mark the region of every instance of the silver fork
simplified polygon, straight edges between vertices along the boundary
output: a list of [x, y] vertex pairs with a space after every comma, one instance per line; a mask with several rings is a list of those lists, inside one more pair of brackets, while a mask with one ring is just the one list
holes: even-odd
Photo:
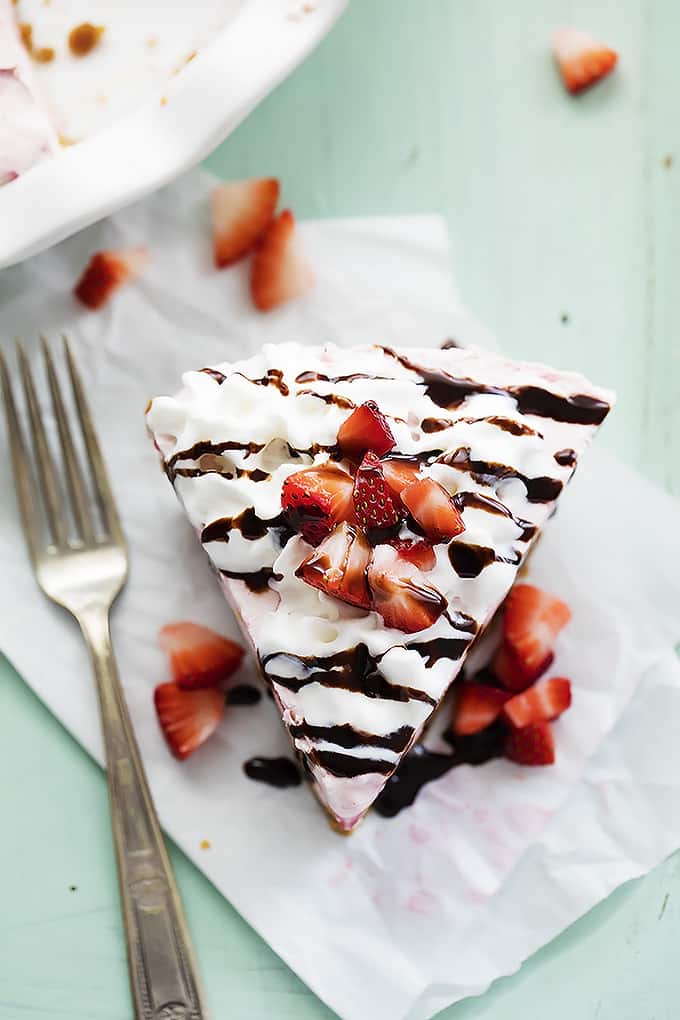
[[39, 585], [49, 598], [69, 611], [78, 622], [90, 653], [100, 703], [112, 821], [135, 1020], [204, 1020], [205, 1014], [194, 956], [177, 888], [144, 771], [115, 664], [109, 629], [109, 611], [127, 576], [127, 548], [80, 377], [68, 341], [64, 337], [64, 350], [89, 473], [88, 485], [73, 438], [68, 414], [49, 347], [42, 337], [42, 347], [64, 469], [58, 469], [49, 444], [27, 357], [17, 341], [17, 354], [34, 448], [31, 457], [17, 411], [7, 364], [0, 352], [0, 374], [18, 502], [30, 558]]

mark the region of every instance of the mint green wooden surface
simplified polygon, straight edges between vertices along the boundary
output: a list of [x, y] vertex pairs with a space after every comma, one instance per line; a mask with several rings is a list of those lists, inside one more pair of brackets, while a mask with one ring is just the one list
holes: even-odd
[[[680, 128], [678, 123], [680, 7], [674, 0], [354, 0], [347, 15], [309, 61], [260, 106], [207, 164], [225, 177], [275, 173], [283, 179], [285, 200], [303, 217], [429, 211], [446, 214], [453, 238], [453, 258], [465, 299], [512, 353], [579, 368], [617, 389], [621, 403], [601, 441], [647, 475], [680, 496], [680, 303], [677, 298], [680, 269]], [[6, 664], [0, 664], [0, 1020], [128, 1020], [130, 1011], [103, 775]], [[680, 857], [674, 857], [644, 879], [623, 888], [482, 998], [465, 1001], [441, 1015], [446, 1020], [515, 1020], [545, 1016], [553, 1020], [676, 1020], [680, 1012]], [[173, 854], [215, 1020], [328, 1020], [332, 1015], [273, 954], [177, 850]], [[551, 30], [565, 21], [590, 29], [621, 51], [621, 65], [612, 79], [576, 102], [562, 93], [546, 51]], [[644, 507], [631, 507], [631, 526], [644, 524]]]

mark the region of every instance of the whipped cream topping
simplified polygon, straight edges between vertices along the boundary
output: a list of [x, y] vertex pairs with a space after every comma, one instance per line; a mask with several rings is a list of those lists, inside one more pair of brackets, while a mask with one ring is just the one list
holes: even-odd
[[[415, 740], [462, 665], [474, 637], [487, 624], [514, 581], [517, 571], [614, 398], [576, 374], [553, 372], [540, 365], [515, 362], [474, 349], [414, 350], [315, 348], [268, 345], [248, 360], [185, 374], [179, 394], [153, 400], [146, 419], [169, 476], [256, 651], [296, 747], [314, 777], [317, 793], [343, 829], [351, 829], [376, 797], [403, 754]], [[411, 635], [387, 626], [376, 612], [354, 608], [314, 588], [295, 575], [311, 548], [300, 535], [291, 533], [280, 507], [284, 478], [306, 466], [341, 458], [335, 443], [339, 427], [356, 406], [373, 399], [389, 422], [399, 454], [418, 459], [422, 476], [431, 475], [454, 496], [466, 530], [451, 541], [435, 546], [436, 566], [419, 579], [443, 594], [449, 609], [428, 629]], [[377, 545], [372, 556], [383, 567], [408, 571], [389, 545]], [[413, 537], [404, 523], [402, 537]]]
[[14, 19], [14, 8], [10, 0], [0, 0], [0, 185], [11, 181], [46, 156], [58, 150], [58, 141], [36, 87], [30, 57], [21, 42]]

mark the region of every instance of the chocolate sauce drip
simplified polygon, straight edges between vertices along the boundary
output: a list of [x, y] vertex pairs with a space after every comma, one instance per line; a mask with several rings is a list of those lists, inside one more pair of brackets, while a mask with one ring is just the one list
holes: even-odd
[[427, 434], [431, 434], [451, 427], [456, 423], [450, 419], [443, 419], [430, 417], [424, 419], [421, 423], [421, 430]]
[[516, 551], [512, 557], [501, 556], [493, 548], [460, 542], [451, 542], [448, 548], [448, 553], [451, 565], [460, 578], [476, 578], [482, 572], [485, 567], [494, 562], [507, 563], [516, 566], [521, 562], [522, 554]]
[[239, 684], [229, 688], [227, 692], [226, 701], [227, 705], [232, 706], [248, 706], [256, 704], [261, 700], [262, 695], [260, 690], [254, 686], [249, 684]]
[[286, 757], [267, 758], [263, 757], [255, 757], [244, 763], [243, 768], [247, 776], [251, 779], [279, 788], [299, 786], [302, 781], [298, 768], [294, 761]]
[[333, 775], [343, 778], [353, 778], [357, 776], [372, 773], [389, 774], [394, 768], [394, 762], [381, 759], [359, 757], [328, 750], [315, 750], [310, 754], [311, 760]]
[[232, 530], [239, 530], [245, 540], [253, 541], [265, 537], [271, 529], [277, 534], [282, 548], [294, 534], [286, 515], [282, 512], [275, 517], [267, 519], [260, 518], [251, 506], [237, 516], [221, 518], [209, 524], [201, 532], [201, 542], [228, 542]]
[[489, 513], [507, 517], [521, 530], [517, 540], [526, 542], [533, 538], [537, 530], [537, 526], [513, 515], [509, 508], [499, 501], [480, 493], [466, 492], [460, 492], [453, 495], [454, 503], [461, 512], [467, 508], [478, 509]]
[[270, 474], [258, 468], [250, 470], [231, 466], [223, 472], [215, 465], [206, 468], [200, 466], [192, 468], [175, 468], [173, 474], [173, 480], [178, 477], [192, 478], [201, 477], [207, 474], [222, 474], [230, 478], [247, 478], [255, 482], [267, 480], [272, 476]]
[[268, 589], [270, 580], [280, 581], [282, 576], [274, 571], [272, 567], [263, 567], [255, 571], [235, 571], [224, 569], [220, 569], [219, 573], [230, 579], [242, 580], [251, 591], [255, 593], [261, 593]]
[[[261, 662], [262, 669], [269, 680], [295, 693], [312, 683], [317, 683], [330, 688], [339, 688], [360, 693], [370, 698], [404, 702], [418, 700], [434, 706], [437, 701], [422, 691], [406, 686], [389, 683], [377, 669], [377, 659], [369, 655], [367, 647], [362, 642], [353, 648], [325, 656], [298, 656], [288, 652], [270, 653]], [[302, 676], [280, 676], [268, 664], [278, 658], [286, 659], [298, 666]]]
[[455, 349], [459, 349], [462, 345], [458, 341], [453, 338], [448, 338], [442, 342], [441, 347], [442, 350]]
[[342, 395], [333, 393], [323, 394], [318, 393], [312, 390], [300, 390], [297, 395], [308, 394], [322, 401], [327, 404], [334, 404], [343, 409], [352, 409], [357, 406], [350, 398]]
[[240, 372], [235, 373], [254, 385], [263, 386], [267, 386], [272, 385], [279, 389], [283, 396], [289, 396], [289, 388], [283, 380], [283, 370], [273, 368], [268, 370], [266, 375], [261, 378], [254, 379], [247, 376]]
[[405, 647], [409, 650], [415, 651], [426, 660], [425, 664], [427, 668], [434, 666], [442, 657], [456, 661], [460, 659], [470, 644], [472, 639], [455, 637], [450, 638], [440, 637], [424, 642], [408, 643]]
[[226, 380], [227, 376], [219, 370], [209, 367], [205, 367], [199, 370], [200, 372], [208, 375], [216, 381], [220, 386]]
[[459, 631], [471, 634], [473, 636], [477, 634], [479, 628], [477, 622], [470, 616], [458, 610], [448, 609], [445, 615], [452, 627]]
[[413, 363], [406, 357], [387, 347], [382, 347], [383, 352], [396, 360], [405, 368], [419, 375], [425, 386], [425, 392], [437, 406], [453, 409], [459, 406], [472, 396], [489, 394], [509, 397], [515, 401], [520, 413], [548, 418], [561, 422], [586, 425], [600, 425], [611, 408], [608, 403], [585, 394], [579, 394], [567, 397], [558, 395], [538, 386], [498, 387], [465, 378], [456, 378], [441, 370], [427, 369]]
[[200, 441], [190, 448], [176, 453], [168, 460], [165, 466], [166, 473], [170, 481], [174, 482], [177, 471], [176, 464], [182, 460], [196, 461], [205, 454], [221, 455], [225, 452], [235, 450], [245, 452], [246, 457], [261, 452], [265, 444], [251, 442], [245, 443], [233, 441], [227, 441], [216, 443], [209, 441]]
[[481, 419], [465, 419], [467, 422], [472, 423], [478, 421], [485, 421], [494, 426], [515, 436], [538, 436], [543, 439], [541, 434], [529, 426], [510, 418], [498, 415], [494, 415]]
[[468, 473], [480, 484], [491, 486], [507, 479], [517, 478], [525, 485], [528, 502], [544, 503], [556, 500], [564, 486], [561, 481], [544, 476], [530, 478], [512, 467], [507, 465], [471, 459], [470, 447], [460, 447], [455, 451], [445, 454], [439, 458], [439, 462], [446, 464], [462, 472]]
[[327, 382], [334, 384], [345, 382], [353, 382], [359, 380], [367, 380], [393, 381], [391, 377], [378, 376], [374, 376], [370, 374], [359, 372], [332, 377], [324, 374], [311, 371], [304, 371], [297, 376], [295, 381], [299, 384], [303, 384], [316, 381]]
[[350, 724], [340, 724], [325, 726], [312, 725], [308, 721], [288, 727], [293, 738], [307, 738], [314, 741], [325, 741], [347, 749], [368, 746], [384, 749], [388, 749], [400, 753], [404, 751], [413, 736], [414, 730], [409, 726], [403, 726], [387, 735], [373, 735], [354, 729]]
[[571, 467], [575, 467], [577, 462], [577, 456], [575, 450], [566, 447], [565, 449], [561, 450], [554, 454], [554, 459], [560, 466]]

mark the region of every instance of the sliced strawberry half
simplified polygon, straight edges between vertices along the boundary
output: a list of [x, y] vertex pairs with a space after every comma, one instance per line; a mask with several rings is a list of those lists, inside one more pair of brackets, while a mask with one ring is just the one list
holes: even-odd
[[504, 751], [508, 759], [519, 764], [531, 766], [549, 765], [554, 763], [555, 759], [554, 739], [550, 724], [546, 722], [538, 722], [519, 729], [511, 728], [507, 736]]
[[312, 270], [296, 250], [295, 223], [291, 210], [285, 210], [270, 223], [260, 241], [253, 260], [250, 285], [252, 299], [257, 308], [262, 311], [268, 311], [290, 300], [300, 296], [310, 289], [314, 281]]
[[97, 310], [107, 303], [113, 292], [126, 282], [138, 276], [146, 266], [151, 256], [147, 247], [141, 246], [124, 249], [102, 251], [93, 254], [81, 277], [74, 288], [74, 296], [84, 305], [93, 310]]
[[336, 524], [343, 520], [354, 521], [353, 500], [354, 479], [346, 472], [331, 463], [305, 469], [288, 476], [284, 482], [282, 492], [282, 505], [293, 525], [311, 545], [317, 545], [326, 538]]
[[571, 685], [568, 679], [555, 677], [541, 681], [529, 689], [509, 699], [504, 707], [504, 714], [514, 728], [521, 728], [534, 723], [552, 721], [561, 715], [571, 704]]
[[399, 558], [415, 565], [420, 570], [425, 572], [433, 569], [436, 564], [436, 557], [431, 543], [426, 540], [396, 539], [389, 543], [397, 551]]
[[368, 570], [368, 581], [372, 597], [372, 606], [381, 616], [388, 627], [393, 627], [406, 633], [414, 633], [431, 627], [446, 609], [447, 603], [439, 591], [432, 586], [421, 583], [414, 576], [414, 568], [399, 561], [394, 550], [386, 546], [382, 546], [374, 551], [373, 558]]
[[215, 265], [219, 268], [230, 265], [245, 256], [255, 245], [273, 219], [280, 192], [279, 181], [274, 178], [265, 178], [222, 183], [214, 189], [211, 197], [213, 229], [213, 254]]
[[325, 539], [313, 553], [304, 560], [296, 571], [296, 575], [312, 586], [347, 603], [366, 609], [370, 609], [370, 594], [367, 582], [367, 570], [371, 556], [370, 544], [360, 529], [344, 521]]
[[374, 401], [368, 401], [354, 409], [340, 427], [336, 438], [343, 454], [350, 459], [359, 463], [368, 450], [381, 457], [395, 447], [395, 440], [387, 420]]
[[187, 690], [217, 686], [237, 669], [244, 654], [244, 650], [240, 645], [204, 626], [186, 621], [167, 624], [160, 631], [159, 638], [161, 646], [170, 659], [174, 679], [180, 687]]
[[478, 733], [494, 722], [501, 712], [506, 701], [511, 697], [507, 692], [495, 687], [480, 684], [464, 683], [459, 685], [452, 725], [453, 732], [457, 735], [462, 736]]
[[538, 679], [552, 664], [554, 656], [551, 650], [538, 667], [530, 671], [525, 670], [522, 664], [517, 658], [507, 644], [503, 641], [497, 651], [491, 666], [493, 672], [500, 683], [509, 691], [523, 691]]
[[185, 759], [200, 747], [216, 730], [224, 713], [225, 693], [216, 689], [192, 690], [183, 690], [174, 682], [159, 684], [154, 693], [154, 701], [157, 714], [163, 733], [173, 755], [180, 760]]
[[563, 28], [554, 33], [552, 41], [553, 53], [565, 85], [568, 91], [574, 94], [578, 93], [598, 82], [612, 71], [618, 60], [617, 52], [593, 39], [588, 33], [572, 28]]
[[381, 462], [374, 453], [369, 451], [365, 455], [357, 471], [354, 482], [353, 500], [356, 519], [363, 529], [383, 529], [392, 527], [400, 521], [401, 510], [396, 499], [386, 483]]
[[447, 541], [464, 531], [463, 519], [452, 498], [440, 483], [429, 476], [413, 482], [404, 489], [401, 495], [402, 501], [427, 538], [436, 543]]
[[518, 584], [512, 589], [507, 598], [504, 620], [504, 635], [506, 643], [525, 675], [538, 675], [542, 666], [552, 651], [556, 637], [571, 618], [569, 607], [559, 599], [530, 584]]
[[395, 496], [401, 500], [401, 494], [405, 487], [417, 479], [420, 468], [420, 463], [407, 458], [397, 457], [388, 457], [382, 460], [383, 473], [387, 484]]

